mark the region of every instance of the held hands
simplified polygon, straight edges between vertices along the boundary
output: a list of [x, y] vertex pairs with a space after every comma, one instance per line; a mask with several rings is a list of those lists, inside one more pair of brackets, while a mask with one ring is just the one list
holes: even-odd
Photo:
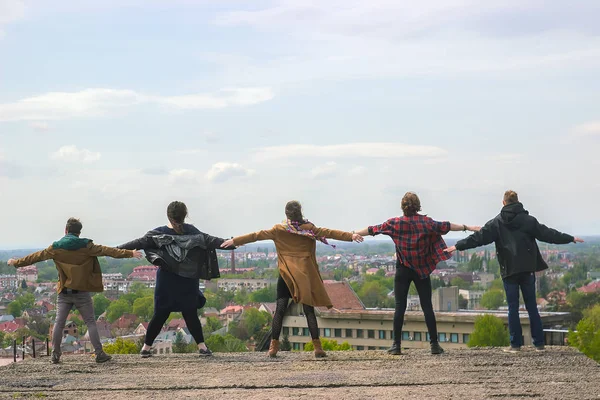
[[359, 242], [357, 243], [363, 242], [364, 238], [360, 235], [356, 233], [353, 233], [352, 236], [352, 240], [355, 242]]
[[143, 255], [142, 251], [138, 250], [133, 250], [133, 257], [137, 259], [141, 259], [143, 256]]
[[7, 264], [12, 266], [16, 265], [17, 260], [13, 258], [12, 258], [8, 260], [7, 263]]
[[444, 248], [444, 252], [452, 254], [455, 250], [456, 252], [456, 247], [454, 246], [450, 246], [452, 247], [449, 247], [445, 249]]
[[233, 239], [228, 239], [223, 242], [220, 247], [222, 248], [226, 248], [229, 247], [234, 246], [234, 242]]
[[584, 241], [583, 239], [576, 237], [575, 237], [573, 241], [575, 243], [583, 243]]

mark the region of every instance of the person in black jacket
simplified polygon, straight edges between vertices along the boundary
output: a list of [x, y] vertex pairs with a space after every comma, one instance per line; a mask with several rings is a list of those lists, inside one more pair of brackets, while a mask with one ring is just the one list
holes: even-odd
[[456, 250], [460, 251], [485, 245], [495, 242], [497, 257], [505, 289], [508, 308], [508, 318], [511, 347], [505, 351], [514, 352], [519, 351], [522, 345], [522, 330], [519, 318], [519, 289], [521, 290], [530, 321], [531, 331], [534, 346], [537, 350], [544, 351], [544, 338], [541, 318], [538, 312], [537, 307], [535, 288], [535, 272], [545, 270], [548, 266], [542, 257], [537, 244], [536, 239], [547, 243], [560, 244], [583, 242], [583, 240], [550, 228], [540, 223], [524, 209], [523, 205], [519, 202], [517, 193], [509, 189], [504, 195], [503, 207], [499, 215], [487, 222], [481, 230], [458, 242], [444, 251], [451, 252]]
[[199, 289], [199, 279], [219, 278], [219, 273], [216, 252], [225, 239], [214, 237], [200, 231], [192, 225], [184, 223], [188, 210], [184, 203], [176, 201], [169, 204], [167, 211], [169, 225], [160, 227], [148, 232], [145, 236], [119, 246], [120, 249], [144, 249], [147, 260], [158, 267], [154, 297], [154, 314], [149, 324], [141, 354], [144, 359], [151, 356], [151, 346], [167, 320], [171, 312], [181, 312], [187, 327], [198, 345], [200, 356], [211, 356], [212, 352], [205, 346], [202, 327], [196, 311], [202, 304], [203, 297]]

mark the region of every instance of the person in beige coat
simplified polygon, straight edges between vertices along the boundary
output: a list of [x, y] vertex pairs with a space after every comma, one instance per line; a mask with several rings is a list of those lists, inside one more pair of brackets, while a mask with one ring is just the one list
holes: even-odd
[[273, 318], [272, 333], [272, 338], [268, 354], [271, 357], [275, 357], [279, 349], [279, 339], [282, 327], [283, 318], [290, 299], [302, 304], [315, 350], [315, 357], [319, 358], [327, 356], [322, 349], [314, 307], [319, 306], [332, 307], [332, 303], [325, 289], [319, 270], [316, 258], [316, 239], [328, 245], [327, 238], [351, 242], [349, 241], [363, 242], [362, 236], [354, 233], [317, 227], [303, 218], [301, 204], [296, 201], [291, 201], [286, 204], [285, 211], [287, 220], [268, 229], [233, 238], [224, 242], [221, 247], [238, 246], [262, 240], [274, 240], [278, 256], [279, 277], [277, 284], [277, 298], [275, 314]]

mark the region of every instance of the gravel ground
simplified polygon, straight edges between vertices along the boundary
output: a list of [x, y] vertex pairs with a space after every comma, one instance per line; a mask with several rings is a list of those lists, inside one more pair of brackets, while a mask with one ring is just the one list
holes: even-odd
[[277, 359], [268, 359], [264, 353], [219, 353], [211, 358], [201, 358], [192, 354], [157, 356], [147, 360], [133, 355], [118, 355], [108, 364], [95, 364], [90, 356], [64, 356], [60, 365], [52, 365], [47, 357], [28, 360], [0, 368], [0, 398], [121, 399], [177, 399], [192, 398], [215, 399], [349, 399], [483, 399], [487, 398], [592, 399], [600, 399], [600, 365], [571, 348], [549, 348], [546, 352], [524, 351], [520, 354], [507, 354], [498, 349], [455, 350], [439, 356], [433, 356], [422, 350], [407, 350], [403, 356], [390, 356], [381, 351], [330, 352], [327, 359], [315, 360], [310, 353], [282, 352]]

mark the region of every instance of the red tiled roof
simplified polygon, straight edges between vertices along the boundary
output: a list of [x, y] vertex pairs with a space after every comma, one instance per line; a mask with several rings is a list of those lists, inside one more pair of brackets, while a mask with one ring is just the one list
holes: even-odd
[[587, 285], [577, 289], [577, 291], [585, 293], [594, 293], [598, 291], [600, 291], [600, 280], [597, 280]]
[[[352, 288], [347, 282], [343, 282], [326, 280], [324, 282], [325, 288], [333, 304], [333, 308], [340, 310], [363, 310], [365, 309], [364, 305]], [[327, 307], [318, 307], [326, 311]]]

